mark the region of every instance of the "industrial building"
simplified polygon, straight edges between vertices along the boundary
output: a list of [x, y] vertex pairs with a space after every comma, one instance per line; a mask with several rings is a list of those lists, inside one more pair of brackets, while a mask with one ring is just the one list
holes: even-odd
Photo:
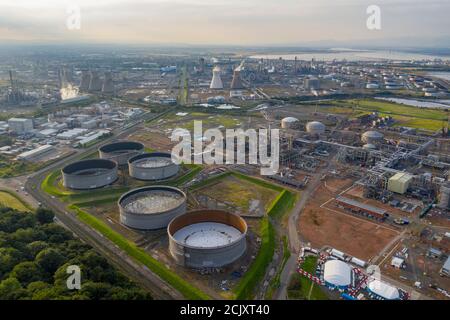
[[399, 290], [396, 288], [384, 282], [377, 280], [373, 280], [368, 284], [367, 289], [369, 293], [373, 294], [376, 298], [384, 300], [399, 300], [400, 298]]
[[53, 150], [54, 150], [54, 147], [50, 145], [43, 145], [39, 147], [32, 150], [28, 151], [22, 153], [17, 156], [17, 159], [22, 160], [30, 160], [44, 154]]
[[137, 179], [142, 180], [161, 180], [169, 178], [177, 174], [179, 170], [179, 166], [172, 161], [172, 157], [170, 153], [154, 152], [156, 153], [147, 153], [138, 155], [129, 159], [128, 163], [129, 171], [130, 176]]
[[119, 166], [127, 165], [129, 159], [144, 152], [144, 146], [142, 143], [130, 141], [119, 141], [121, 142], [116, 142], [105, 145], [99, 148], [99, 154], [101, 159], [113, 160], [117, 162]]
[[352, 268], [346, 263], [342, 261], [338, 260], [330, 260], [324, 263], [324, 279], [325, 283], [328, 287], [335, 288], [343, 290], [347, 289], [352, 283]]
[[318, 78], [314, 77], [309, 77], [304, 80], [304, 87], [307, 89], [311, 90], [315, 90], [320, 88], [320, 82]]
[[443, 266], [440, 271], [440, 273], [441, 275], [449, 277], [450, 275], [450, 257], [447, 257], [447, 258]]
[[413, 178], [414, 177], [410, 174], [402, 172], [400, 172], [392, 176], [388, 181], [388, 190], [399, 194], [405, 194], [407, 191]]
[[178, 217], [171, 221], [168, 227], [169, 245], [170, 252], [177, 264], [191, 268], [202, 268], [221, 267], [229, 264], [235, 261], [243, 255], [246, 250], [246, 243], [247, 225], [244, 219], [234, 214], [225, 211], [217, 210], [197, 210]]
[[440, 187], [440, 200], [438, 206], [440, 208], [446, 210], [450, 210], [450, 182], [448, 182]]
[[18, 118], [12, 118], [8, 120], [9, 131], [15, 134], [22, 134], [27, 133], [33, 130], [34, 127], [32, 119]]
[[110, 160], [98, 159], [91, 159], [89, 160], [84, 160], [73, 163], [66, 166], [62, 169], [63, 185], [67, 188], [79, 190], [83, 190], [99, 188], [110, 184], [116, 181], [118, 177], [118, 166], [116, 162]]
[[186, 196], [184, 192], [176, 188], [168, 186], [146, 186], [146, 187], [135, 189], [128, 192], [121, 196], [118, 202], [121, 223], [131, 228], [143, 230], [154, 230], [167, 227], [170, 221], [176, 217], [186, 212]]
[[347, 198], [340, 196], [336, 198], [338, 205], [355, 213], [379, 220], [385, 220], [389, 215], [386, 210], [382, 209], [363, 203]]

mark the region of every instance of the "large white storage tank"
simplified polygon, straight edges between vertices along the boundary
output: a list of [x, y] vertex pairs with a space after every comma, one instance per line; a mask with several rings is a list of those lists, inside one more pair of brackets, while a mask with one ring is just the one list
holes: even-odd
[[313, 122], [308, 122], [306, 125], [306, 131], [311, 134], [319, 135], [324, 133], [325, 131], [325, 126], [323, 123], [316, 121], [311, 121]]
[[284, 129], [292, 129], [297, 127], [299, 123], [299, 121], [297, 118], [291, 117], [286, 117], [281, 120], [281, 127]]

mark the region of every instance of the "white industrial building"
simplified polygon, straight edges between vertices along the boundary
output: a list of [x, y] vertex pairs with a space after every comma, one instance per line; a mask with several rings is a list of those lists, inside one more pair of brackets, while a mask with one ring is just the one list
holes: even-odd
[[450, 257], [448, 257], [446, 261], [440, 271], [441, 275], [449, 277], [450, 275]]
[[386, 300], [399, 300], [400, 296], [398, 288], [392, 286], [388, 284], [378, 280], [372, 280], [368, 285], [367, 289], [378, 298]]
[[17, 159], [24, 160], [29, 160], [36, 157], [51, 151], [55, 148], [54, 147], [50, 145], [43, 145], [35, 149], [28, 151], [22, 153], [17, 156]]
[[34, 128], [32, 119], [18, 118], [12, 118], [8, 120], [9, 130], [14, 133], [17, 134], [22, 134], [27, 133], [33, 130]]
[[61, 133], [56, 136], [58, 139], [67, 140], [72, 140], [76, 138], [77, 137], [82, 135], [88, 131], [87, 129], [80, 128], [76, 128], [74, 129], [68, 130]]
[[393, 257], [391, 261], [391, 266], [395, 267], [396, 268], [401, 269], [405, 267], [405, 260], [401, 258], [397, 257]]
[[339, 260], [328, 260], [324, 265], [324, 280], [326, 285], [330, 287], [341, 289], [347, 289], [352, 283], [352, 268], [346, 263]]

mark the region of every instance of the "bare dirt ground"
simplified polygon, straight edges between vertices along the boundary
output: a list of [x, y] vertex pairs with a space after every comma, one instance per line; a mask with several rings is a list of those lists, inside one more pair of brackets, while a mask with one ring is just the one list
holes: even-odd
[[316, 190], [313, 197], [309, 200], [299, 219], [299, 227], [300, 235], [306, 240], [310, 242], [313, 247], [320, 248], [324, 246], [330, 246], [361, 259], [369, 260], [375, 256], [398, 235], [397, 231], [362, 217], [352, 215], [335, 209], [330, 210], [326, 207], [320, 207], [321, 205], [352, 185], [352, 180], [348, 179], [327, 179], [326, 184], [322, 183]]

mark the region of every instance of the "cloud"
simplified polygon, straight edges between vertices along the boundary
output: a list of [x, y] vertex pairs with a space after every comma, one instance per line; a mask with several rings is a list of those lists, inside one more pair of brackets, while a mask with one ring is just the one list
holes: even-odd
[[[377, 32], [368, 31], [365, 26], [367, 16], [365, 10], [373, 1], [361, 0], [181, 0], [0, 0], [0, 40], [18, 35], [22, 38], [84, 41], [114, 42], [121, 43], [131, 42], [154, 43], [252, 44], [301, 43], [311, 41], [330, 40], [343, 41], [363, 39], [396, 38], [413, 34], [422, 38], [450, 34], [450, 23], [447, 14], [450, 10], [449, 0], [378, 0], [377, 4], [382, 8], [382, 30]], [[79, 4], [82, 14], [82, 28], [78, 31], [70, 31], [66, 29], [67, 9], [68, 4]]]

